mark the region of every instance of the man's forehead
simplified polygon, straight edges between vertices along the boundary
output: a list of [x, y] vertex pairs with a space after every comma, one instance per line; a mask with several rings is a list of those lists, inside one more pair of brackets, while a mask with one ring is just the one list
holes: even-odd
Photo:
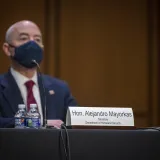
[[6, 42], [11, 42], [15, 37], [16, 36], [22, 33], [22, 32], [26, 33], [30, 35], [40, 35], [41, 37], [41, 32], [39, 28], [35, 23], [30, 21], [25, 20], [23, 21], [17, 22], [11, 26], [9, 28], [6, 33], [6, 38], [5, 36]]
[[20, 35], [20, 34], [25, 33], [31, 35], [41, 35], [41, 33], [38, 27], [34, 25], [26, 25], [22, 24], [22, 25], [15, 26], [15, 27], [13, 31], [14, 32]]

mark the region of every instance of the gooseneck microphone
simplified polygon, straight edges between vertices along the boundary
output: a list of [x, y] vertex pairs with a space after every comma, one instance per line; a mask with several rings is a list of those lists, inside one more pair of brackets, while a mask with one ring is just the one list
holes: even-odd
[[[70, 145], [69, 141], [70, 143], [68, 131], [65, 125], [66, 124], [61, 124], [60, 133], [62, 134], [60, 134], [61, 136], [60, 137], [62, 141], [64, 151], [66, 160], [71, 160]], [[44, 129], [48, 128], [47, 123], [47, 114], [45, 113], [47, 113], [46, 109], [47, 111], [46, 104], [46, 94], [44, 85], [41, 72], [40, 70], [40, 66], [39, 65], [36, 61], [37, 60], [32, 60], [32, 63], [36, 64], [37, 67], [39, 71], [39, 74], [38, 74], [41, 81], [42, 87], [43, 87], [43, 91], [44, 97], [43, 95], [44, 99], [44, 122], [43, 127]], [[63, 133], [64, 130], [64, 135]]]
[[47, 114], [46, 101], [46, 93], [43, 81], [41, 72], [39, 64], [35, 61], [37, 60], [32, 60], [32, 63], [36, 64], [37, 68], [38, 68], [39, 74], [38, 75], [41, 82], [41, 83], [43, 90], [43, 95], [45, 95], [41, 97], [44, 97], [44, 111], [43, 120], [44, 118], [43, 124], [44, 122], [43, 127], [46, 128], [47, 128]]

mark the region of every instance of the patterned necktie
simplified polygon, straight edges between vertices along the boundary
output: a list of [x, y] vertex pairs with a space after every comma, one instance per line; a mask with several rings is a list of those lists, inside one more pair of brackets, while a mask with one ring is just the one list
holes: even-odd
[[37, 104], [37, 103], [34, 97], [32, 89], [34, 88], [32, 87], [36, 84], [31, 80], [30, 80], [26, 82], [25, 85], [27, 89], [27, 108], [29, 112], [30, 108], [30, 104]]

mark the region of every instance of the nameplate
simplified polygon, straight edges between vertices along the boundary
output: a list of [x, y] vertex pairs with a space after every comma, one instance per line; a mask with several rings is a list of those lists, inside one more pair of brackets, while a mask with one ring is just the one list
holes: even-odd
[[134, 118], [132, 108], [125, 108], [113, 107], [115, 108], [110, 107], [106, 107], [100, 108], [102, 107], [69, 107], [67, 111], [66, 121], [66, 125], [69, 126], [134, 126]]

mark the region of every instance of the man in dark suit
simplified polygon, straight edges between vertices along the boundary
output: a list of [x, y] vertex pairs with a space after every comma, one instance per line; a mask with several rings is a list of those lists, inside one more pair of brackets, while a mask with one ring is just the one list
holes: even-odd
[[6, 35], [5, 42], [3, 46], [4, 53], [10, 58], [11, 62], [11, 66], [7, 74], [0, 75], [0, 127], [14, 127], [14, 117], [18, 109], [18, 104], [25, 104], [28, 111], [31, 103], [36, 103], [41, 116], [41, 121], [44, 126], [45, 106], [46, 104], [46, 111], [47, 125], [50, 126], [60, 127], [60, 126], [65, 120], [68, 106], [76, 106], [77, 104], [75, 100], [71, 94], [69, 88], [66, 83], [58, 79], [45, 75], [40, 75], [37, 71], [37, 67], [41, 62], [43, 58], [43, 48], [42, 35], [40, 30], [36, 24], [30, 21], [23, 20], [14, 24], [7, 30]]

